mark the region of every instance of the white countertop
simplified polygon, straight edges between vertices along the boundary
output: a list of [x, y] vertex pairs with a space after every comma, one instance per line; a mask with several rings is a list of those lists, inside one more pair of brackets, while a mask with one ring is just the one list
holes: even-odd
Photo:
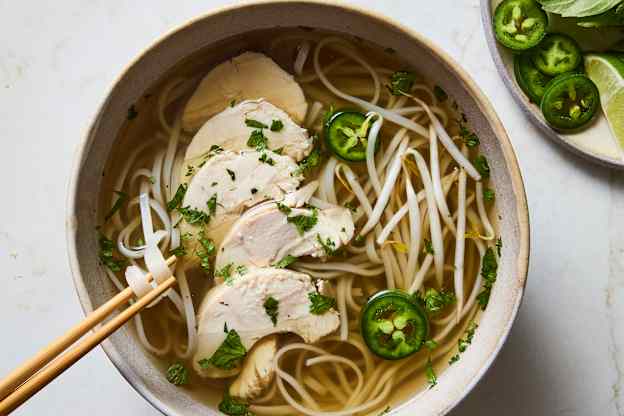
[[[531, 264], [525, 299], [508, 342], [486, 377], [452, 415], [459, 416], [579, 415], [620, 416], [624, 414], [624, 294], [624, 173], [612, 172], [583, 161], [541, 136], [527, 121], [498, 76], [486, 45], [479, 13], [478, 0], [377, 0], [358, 0], [352, 2], [382, 12], [429, 37], [458, 60], [484, 90], [496, 108], [514, 144], [525, 180], [531, 214]], [[213, 7], [228, 3], [220, 0], [135, 1], [111, 0], [65, 0], [57, 2], [25, 0], [0, 2], [0, 142], [0, 176], [5, 178], [0, 205], [0, 265], [2, 284], [0, 291], [0, 377], [83, 317], [72, 283], [65, 248], [64, 214], [68, 179], [75, 148], [112, 80], [135, 55], [164, 32]], [[95, 350], [15, 413], [22, 415], [155, 415], [160, 414], [128, 386], [99, 348]]]

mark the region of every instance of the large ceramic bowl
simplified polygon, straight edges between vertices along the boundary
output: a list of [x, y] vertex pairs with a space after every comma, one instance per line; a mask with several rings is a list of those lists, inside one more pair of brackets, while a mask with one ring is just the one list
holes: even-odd
[[[383, 47], [391, 47], [421, 74], [444, 88], [464, 109], [481, 140], [482, 151], [490, 162], [493, 181], [497, 190], [498, 227], [505, 243], [499, 271], [499, 277], [473, 343], [459, 362], [441, 374], [436, 388], [419, 392], [402, 404], [393, 406], [392, 415], [442, 415], [447, 413], [473, 388], [490, 366], [504, 343], [519, 308], [526, 280], [529, 250], [529, 231], [527, 205], [521, 174], [509, 138], [489, 102], [468, 75], [442, 51], [418, 34], [387, 19], [353, 7], [317, 1], [271, 1], [234, 6], [215, 11], [192, 21], [163, 37], [134, 60], [112, 85], [77, 153], [69, 191], [67, 226], [69, 257], [78, 295], [85, 311], [89, 312], [113, 296], [114, 290], [98, 263], [97, 235], [94, 231], [103, 169], [131, 104], [178, 63], [200, 50], [215, 44], [226, 45], [215, 49], [215, 62], [244, 48], [244, 38], [231, 44], [225, 40], [256, 30], [277, 27], [306, 27], [333, 31], [359, 37]], [[217, 415], [214, 407], [196, 400], [193, 395], [168, 383], [149, 355], [138, 344], [131, 329], [123, 328], [102, 344], [106, 353], [128, 382], [147, 400], [166, 415]]]

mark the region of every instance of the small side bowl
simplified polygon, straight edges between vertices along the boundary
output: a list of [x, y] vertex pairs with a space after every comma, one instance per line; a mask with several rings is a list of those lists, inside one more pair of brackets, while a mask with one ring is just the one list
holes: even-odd
[[[481, 149], [490, 162], [493, 181], [496, 187], [499, 230], [504, 239], [504, 247], [499, 269], [499, 278], [472, 345], [462, 356], [462, 360], [441, 374], [436, 388], [420, 392], [393, 409], [392, 415], [442, 415], [447, 413], [473, 388], [490, 366], [507, 338], [521, 302], [527, 275], [529, 251], [529, 225], [527, 204], [523, 183], [515, 155], [506, 133], [488, 100], [465, 72], [442, 51], [418, 34], [394, 22], [361, 9], [325, 1], [267, 1], [248, 3], [220, 9], [195, 19], [164, 36], [132, 62], [112, 85], [77, 152], [69, 190], [67, 210], [67, 234], [69, 257], [77, 293], [86, 314], [113, 296], [114, 290], [98, 263], [98, 250], [95, 230], [97, 218], [96, 214], [102, 181], [102, 172], [130, 106], [174, 66], [203, 48], [252, 31], [274, 27], [307, 27], [344, 33], [394, 50], [422, 75], [444, 88], [462, 107], [481, 140]], [[127, 381], [147, 400], [164, 414], [171, 416], [194, 415], [218, 415], [213, 404], [200, 402], [187, 390], [174, 387], [165, 380], [162, 371], [136, 341], [132, 330], [124, 327], [102, 344], [105, 352]], [[215, 61], [238, 51], [220, 49]]]

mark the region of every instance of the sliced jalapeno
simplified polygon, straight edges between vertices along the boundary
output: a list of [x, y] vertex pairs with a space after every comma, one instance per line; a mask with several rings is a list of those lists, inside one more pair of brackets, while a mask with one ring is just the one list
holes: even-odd
[[366, 160], [366, 151], [368, 143], [368, 134], [375, 115], [367, 116], [365, 114], [355, 111], [349, 110], [347, 111], [339, 111], [335, 113], [330, 117], [325, 126], [325, 140], [327, 145], [336, 156], [345, 160], [355, 162]]
[[590, 122], [595, 115], [599, 106], [599, 93], [597, 87], [588, 77], [583, 74], [577, 73], [570, 73], [557, 76], [548, 84], [541, 101], [541, 110], [546, 120], [552, 127], [563, 130], [571, 130], [580, 128]]
[[514, 56], [514, 71], [516, 80], [521, 88], [529, 98], [533, 102], [539, 105], [547, 84], [552, 78], [540, 72], [534, 65], [529, 55], [527, 53]]
[[365, 342], [372, 352], [382, 358], [389, 360], [397, 360], [408, 356], [420, 350], [428, 335], [429, 329], [428, 321], [425, 313], [419, 305], [411, 299], [407, 293], [397, 290], [386, 290], [376, 294], [370, 298], [362, 312], [361, 319], [361, 331]]
[[546, 14], [534, 0], [505, 0], [496, 8], [493, 19], [495, 36], [500, 43], [511, 49], [520, 51], [529, 49], [537, 45], [544, 38], [548, 21]]
[[554, 76], [575, 70], [582, 61], [582, 52], [576, 41], [567, 35], [559, 34], [548, 34], [544, 39], [531, 53], [532, 60], [538, 70], [547, 75]]

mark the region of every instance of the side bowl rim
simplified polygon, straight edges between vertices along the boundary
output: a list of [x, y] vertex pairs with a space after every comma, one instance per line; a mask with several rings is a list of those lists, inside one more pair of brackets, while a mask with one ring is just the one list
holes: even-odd
[[[81, 273], [77, 255], [75, 222], [74, 213], [78, 198], [79, 174], [82, 170], [83, 162], [89, 150], [89, 140], [98, 127], [101, 115], [117, 85], [127, 76], [128, 72], [144, 58], [147, 54], [175, 34], [181, 32], [206, 19], [212, 18], [242, 9], [266, 5], [293, 4], [312, 5], [330, 8], [338, 8], [376, 21], [390, 28], [400, 31], [416, 42], [421, 44], [445, 63], [477, 103], [480, 111], [484, 114], [498, 141], [510, 176], [517, 214], [517, 220], [519, 228], [519, 250], [516, 254], [517, 290], [513, 297], [513, 303], [497, 344], [470, 383], [451, 401], [447, 405], [441, 414], [445, 414], [455, 407], [468, 395], [492, 365], [506, 341], [517, 316], [522, 301], [527, 280], [530, 250], [530, 229], [528, 205], [524, 184], [517, 157], [505, 128], [489, 100], [466, 71], [449, 55], [427, 38], [406, 26], [382, 14], [351, 4], [344, 4], [336, 0], [248, 0], [213, 9], [192, 18], [160, 35], [132, 58], [109, 85], [75, 151], [70, 176], [66, 204], [66, 238], [68, 259], [75, 289], [85, 316], [92, 311], [93, 307]], [[101, 345], [106, 355], [130, 386], [163, 415], [175, 416], [175, 412], [144, 385], [137, 381], [137, 377], [132, 369], [125, 362], [110, 341], [105, 340]]]

